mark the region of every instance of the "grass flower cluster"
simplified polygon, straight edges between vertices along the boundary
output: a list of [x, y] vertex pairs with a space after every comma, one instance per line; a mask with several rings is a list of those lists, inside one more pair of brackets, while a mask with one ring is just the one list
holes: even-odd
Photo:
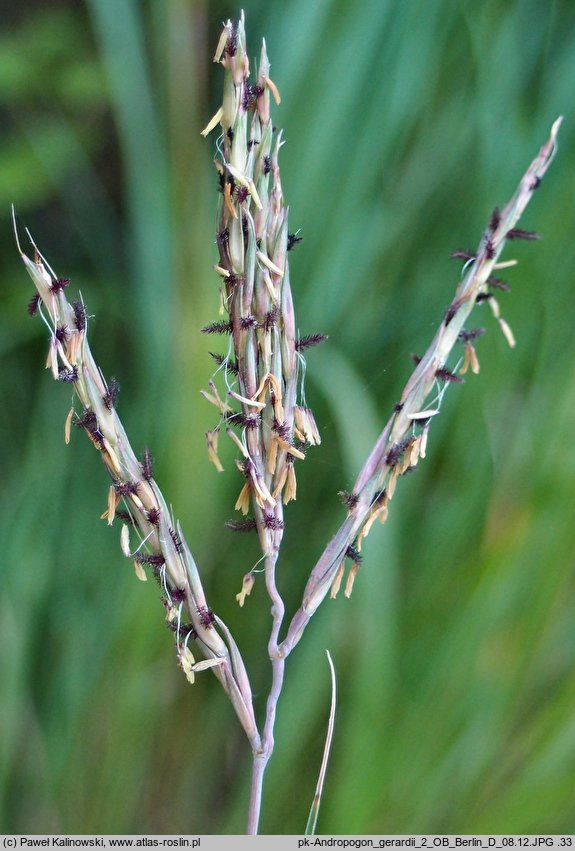
[[[350, 492], [340, 492], [347, 514], [316, 563], [302, 578], [301, 606], [287, 619], [277, 574], [285, 523], [285, 506], [297, 496], [297, 466], [321, 440], [318, 426], [305, 397], [305, 350], [327, 339], [319, 331], [298, 338], [290, 280], [289, 255], [301, 238], [289, 228], [278, 162], [284, 138], [272, 119], [272, 105], [281, 103], [278, 87], [271, 77], [265, 42], [255, 72], [249, 65], [243, 17], [224, 26], [214, 58], [224, 69], [223, 103], [203, 132], [219, 132], [215, 165], [219, 180], [216, 274], [220, 282], [220, 317], [202, 331], [224, 340], [223, 351], [213, 353], [218, 366], [203, 396], [217, 409], [216, 421], [206, 435], [209, 458], [220, 473], [219, 438], [225, 436], [235, 444], [240, 480], [235, 519], [227, 525], [237, 532], [254, 531], [259, 541], [261, 569], [271, 608], [271, 625], [267, 651], [273, 672], [264, 719], [257, 720], [249, 674], [239, 649], [236, 626], [229, 628], [210, 606], [189, 544], [154, 476], [153, 456], [147, 448], [134, 452], [116, 410], [119, 387], [115, 378], [104, 379], [88, 343], [89, 314], [82, 300], [68, 299], [70, 280], [57, 276], [34, 243], [31, 257], [19, 252], [37, 290], [28, 312], [39, 313], [49, 331], [47, 365], [54, 379], [73, 388], [75, 398], [63, 425], [67, 444], [74, 428], [86, 432], [111, 477], [103, 518], [118, 527], [122, 554], [133, 561], [137, 579], [158, 581], [168, 627], [173, 632], [178, 663], [190, 683], [200, 671], [211, 668], [227, 693], [253, 752], [253, 771], [247, 831], [258, 831], [265, 768], [273, 752], [276, 710], [282, 690], [287, 658], [300, 640], [309, 621], [327, 595], [336, 596], [341, 587], [349, 598], [362, 561], [362, 544], [376, 520], [385, 522], [399, 480], [426, 457], [428, 437], [447, 388], [480, 371], [476, 342], [486, 329], [468, 325], [474, 306], [487, 301], [496, 323], [511, 347], [515, 344], [513, 333], [502, 315], [495, 294], [507, 289], [499, 271], [516, 262], [500, 258], [509, 239], [537, 239], [537, 234], [517, 228], [518, 221], [554, 157], [559, 119], [546, 142], [525, 173], [513, 197], [504, 207], [495, 209], [474, 250], [453, 253], [464, 267], [453, 297], [426, 352], [420, 357]], [[243, 608], [260, 571], [246, 573], [236, 599]]]

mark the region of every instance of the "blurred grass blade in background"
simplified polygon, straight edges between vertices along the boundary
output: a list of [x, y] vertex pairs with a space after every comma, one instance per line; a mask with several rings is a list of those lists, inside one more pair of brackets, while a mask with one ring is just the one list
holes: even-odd
[[[134, 319], [139, 322], [141, 343], [138, 354], [144, 371], [157, 381], [164, 380], [169, 368], [169, 340], [174, 316], [172, 239], [169, 197], [169, 164], [164, 112], [145, 42], [144, 22], [139, 5], [133, 0], [87, 0], [106, 72], [110, 100], [118, 131], [122, 157], [127, 218], [130, 224], [127, 235], [131, 276], [137, 284]], [[152, 382], [151, 393], [157, 390]]]
[[305, 836], [314, 835], [316, 831], [324, 785], [327, 771], [329, 756], [332, 744], [335, 725], [335, 718], [337, 698], [336, 677], [335, 670], [331, 656], [328, 650], [326, 650], [330, 671], [331, 685], [331, 701], [327, 732], [317, 784], [305, 831]]

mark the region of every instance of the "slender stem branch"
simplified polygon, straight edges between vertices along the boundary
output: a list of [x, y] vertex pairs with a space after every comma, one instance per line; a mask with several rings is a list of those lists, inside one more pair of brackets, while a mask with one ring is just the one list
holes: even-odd
[[246, 832], [249, 835], [258, 835], [259, 820], [261, 809], [263, 785], [264, 774], [269, 759], [269, 755], [261, 754], [255, 754], [253, 762], [250, 801], [248, 811], [248, 818]]
[[247, 834], [258, 834], [259, 817], [261, 808], [264, 773], [274, 748], [274, 730], [277, 705], [283, 685], [285, 666], [285, 658], [278, 656], [272, 660], [272, 684], [266, 705], [266, 717], [262, 737], [262, 751], [254, 754], [251, 791], [248, 815]]
[[263, 783], [265, 770], [274, 748], [274, 733], [277, 705], [282, 690], [285, 668], [285, 657], [279, 649], [278, 641], [285, 610], [284, 604], [276, 584], [275, 571], [282, 534], [276, 533], [276, 545], [273, 552], [267, 556], [265, 569], [266, 587], [272, 603], [272, 625], [268, 647], [268, 651], [272, 666], [272, 682], [266, 705], [266, 716], [262, 736], [261, 751], [254, 751], [251, 793], [248, 815], [247, 833], [254, 834], [258, 833], [259, 816], [261, 809]]
[[278, 645], [279, 635], [285, 612], [285, 605], [276, 585], [276, 565], [283, 533], [280, 531], [275, 534], [275, 541], [274, 552], [266, 557], [265, 571], [266, 585], [268, 594], [272, 603], [272, 626], [268, 648], [269, 654], [272, 661], [278, 656]]

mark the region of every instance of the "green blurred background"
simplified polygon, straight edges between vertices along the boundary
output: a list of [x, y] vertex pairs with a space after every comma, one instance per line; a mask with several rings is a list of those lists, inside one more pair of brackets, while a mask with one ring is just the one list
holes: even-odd
[[[318, 830], [336, 833], [575, 833], [575, 446], [574, 172], [575, 6], [570, 0], [363, 0], [244, 0], [252, 55], [264, 35], [283, 102], [275, 117], [286, 133], [282, 175], [293, 227], [305, 237], [290, 260], [300, 330], [329, 333], [330, 341], [308, 355], [307, 396], [322, 430], [323, 443], [299, 469], [299, 500], [289, 507], [280, 585], [293, 611], [313, 562], [345, 513], [335, 493], [349, 486], [411, 371], [410, 352], [423, 352], [453, 294], [460, 270], [449, 251], [476, 245], [494, 204], [504, 205], [557, 115], [565, 112], [558, 157], [522, 222], [543, 234], [542, 243], [511, 246], [521, 264], [507, 275], [513, 291], [499, 299], [519, 344], [510, 352], [487, 307], [477, 309], [475, 322], [489, 329], [478, 346], [482, 374], [450, 389], [429, 437], [428, 460], [399, 486], [386, 527], [373, 527], [352, 599], [325, 602], [289, 663], [264, 801], [263, 832], [302, 833], [319, 766], [330, 696], [325, 647], [334, 655], [339, 687], [338, 723]], [[248, 661], [260, 716], [270, 678], [265, 651], [270, 609], [261, 581], [242, 611], [234, 601], [243, 574], [258, 558], [257, 543], [222, 530], [241, 485], [230, 446], [222, 452], [227, 474], [219, 476], [207, 461], [203, 434], [215, 421], [199, 393], [214, 370], [200, 327], [217, 318], [214, 141], [198, 134], [219, 104], [222, 73], [211, 61], [222, 21], [240, 10], [223, 2], [106, 0], [30, 0], [4, 9], [0, 39], [1, 486], [0, 537], [0, 832], [242, 833], [251, 765], [247, 744], [216, 678], [204, 673], [191, 688], [177, 669], [156, 586], [139, 584], [118, 548], [118, 532], [98, 519], [106, 504], [107, 476], [94, 450], [79, 432], [65, 448], [62, 433], [71, 393], [45, 373], [46, 328], [25, 314], [32, 287], [15, 251], [9, 216], [11, 202], [60, 275], [71, 277], [93, 315], [90, 340], [99, 365], [123, 387], [118, 408], [136, 450], [153, 447], [158, 481], [179, 516], [204, 578], [211, 604], [233, 628]]]

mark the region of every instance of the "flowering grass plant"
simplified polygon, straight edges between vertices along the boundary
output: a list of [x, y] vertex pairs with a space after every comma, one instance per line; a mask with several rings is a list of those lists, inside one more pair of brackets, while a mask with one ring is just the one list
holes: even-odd
[[254, 532], [261, 553], [235, 593], [240, 609], [247, 607], [255, 581], [264, 582], [272, 611], [267, 651], [273, 673], [264, 718], [257, 718], [249, 673], [240, 649], [241, 611], [234, 626], [226, 624], [210, 605], [203, 587], [201, 565], [197, 565], [182, 527], [156, 480], [151, 450], [134, 451], [117, 412], [119, 385], [115, 378], [104, 378], [88, 342], [90, 315], [81, 297], [69, 297], [70, 281], [55, 272], [33, 241], [31, 258], [17, 245], [37, 291], [28, 306], [31, 315], [39, 314], [50, 332], [46, 365], [55, 380], [73, 389], [73, 401], [63, 424], [66, 444], [75, 430], [84, 431], [100, 455], [110, 478], [103, 519], [119, 528], [120, 550], [132, 561], [137, 579], [157, 581], [180, 669], [191, 684], [202, 670], [211, 669], [222, 685], [250, 744], [253, 766], [247, 832], [258, 832], [265, 770], [274, 749], [275, 718], [288, 659], [324, 598], [342, 593], [349, 598], [362, 563], [362, 544], [377, 520], [384, 524], [399, 480], [425, 459], [429, 435], [448, 389], [481, 371], [476, 346], [486, 329], [469, 324], [477, 304], [488, 303], [496, 326], [512, 348], [516, 341], [495, 297], [508, 288], [500, 272], [517, 261], [501, 257], [509, 240], [538, 240], [537, 233], [519, 228], [517, 223], [555, 156], [559, 118], [506, 206], [495, 208], [474, 250], [456, 250], [452, 256], [463, 265], [455, 292], [426, 351], [415, 359], [414, 369], [350, 491], [339, 492], [347, 514], [314, 566], [302, 571], [301, 605], [289, 614], [280, 590], [281, 550], [289, 503], [297, 497], [297, 470], [311, 449], [321, 444], [320, 431], [305, 395], [306, 352], [327, 339], [320, 331], [299, 336], [292, 295], [289, 260], [301, 237], [290, 228], [279, 170], [283, 133], [275, 126], [271, 112], [281, 99], [263, 43], [256, 70], [248, 57], [243, 17], [225, 24], [214, 57], [224, 73], [223, 102], [202, 133], [217, 132], [215, 167], [219, 182], [216, 276], [219, 281], [219, 317], [201, 330], [224, 341], [213, 356], [218, 366], [202, 395], [216, 410], [215, 423], [206, 434], [208, 456], [218, 472], [224, 472], [219, 452], [219, 439], [230, 439], [237, 450], [239, 493], [235, 506], [237, 517], [226, 525], [236, 533]]

